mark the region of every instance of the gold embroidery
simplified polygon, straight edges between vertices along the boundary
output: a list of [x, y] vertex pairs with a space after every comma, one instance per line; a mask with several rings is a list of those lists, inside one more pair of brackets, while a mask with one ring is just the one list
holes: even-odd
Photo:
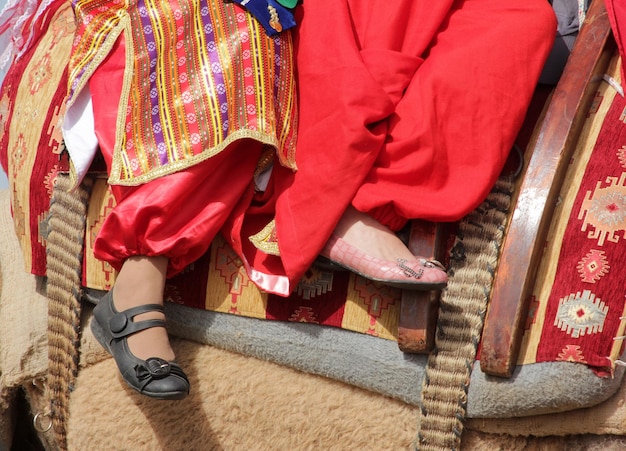
[[248, 238], [254, 244], [256, 248], [262, 251], [267, 254], [271, 255], [280, 256], [275, 226], [275, 220], [273, 220], [265, 226], [260, 232]]
[[[78, 77], [77, 70], [86, 66], [80, 65], [78, 68], [74, 67], [72, 72], [68, 78], [69, 88], [71, 95], [68, 100], [67, 105], [68, 109], [73, 104], [78, 94], [87, 84], [91, 76], [109, 54], [121, 33], [130, 27], [129, 16], [120, 17], [118, 24], [112, 28], [104, 41], [99, 47], [97, 52], [90, 62], [89, 60], [84, 72]], [[70, 62], [76, 65], [75, 58], [73, 57]], [[75, 86], [72, 85], [73, 82], [77, 82]]]
[[[136, 186], [173, 173], [183, 170], [206, 160], [216, 155], [225, 149], [235, 141], [243, 139], [253, 139], [267, 145], [274, 146], [278, 145], [274, 136], [265, 134], [257, 131], [244, 129], [232, 133], [221, 143], [217, 146], [200, 154], [188, 157], [184, 159], [169, 163], [168, 165], [156, 168], [145, 174], [128, 179], [123, 178], [120, 167], [122, 156], [120, 151], [114, 154], [113, 161], [109, 183], [114, 185], [131, 186]], [[292, 165], [291, 168], [295, 169]]]

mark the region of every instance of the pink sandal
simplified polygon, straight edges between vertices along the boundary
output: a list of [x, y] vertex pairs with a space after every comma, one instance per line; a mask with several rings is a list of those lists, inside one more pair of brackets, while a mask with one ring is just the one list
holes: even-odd
[[332, 262], [365, 278], [391, 286], [403, 289], [424, 291], [444, 289], [447, 284], [448, 278], [444, 267], [439, 261], [418, 257], [414, 260], [407, 260], [399, 258], [394, 262], [370, 256], [362, 252], [339, 237], [333, 234], [320, 254]]

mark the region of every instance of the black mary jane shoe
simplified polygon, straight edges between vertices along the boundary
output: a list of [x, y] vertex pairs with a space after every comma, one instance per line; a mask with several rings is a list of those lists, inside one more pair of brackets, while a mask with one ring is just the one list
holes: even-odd
[[190, 387], [188, 379], [181, 367], [174, 362], [154, 357], [143, 361], [132, 354], [128, 346], [127, 337], [143, 330], [154, 327], [165, 327], [165, 321], [157, 319], [138, 321], [132, 320], [135, 316], [152, 311], [163, 312], [163, 306], [156, 304], [143, 305], [119, 312], [115, 309], [111, 290], [100, 300], [94, 310], [94, 317], [91, 323], [92, 332], [98, 341], [114, 358], [123, 378], [129, 386], [142, 394], [154, 398], [168, 400], [175, 400], [182, 399], [188, 395]]

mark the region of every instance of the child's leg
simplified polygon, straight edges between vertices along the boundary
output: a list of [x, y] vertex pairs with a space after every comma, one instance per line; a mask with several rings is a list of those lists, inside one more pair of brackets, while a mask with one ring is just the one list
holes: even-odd
[[[168, 262], [167, 257], [150, 257], [137, 256], [126, 259], [116, 279], [113, 295], [115, 308], [120, 312], [146, 303], [163, 304], [163, 294], [165, 283], [165, 278]], [[155, 327], [143, 331], [128, 337], [128, 344], [131, 352], [137, 357], [144, 360], [150, 357], [158, 357], [170, 361], [175, 359], [165, 328]], [[164, 313], [156, 312], [149, 312], [137, 316], [135, 320], [160, 319], [165, 319]]]

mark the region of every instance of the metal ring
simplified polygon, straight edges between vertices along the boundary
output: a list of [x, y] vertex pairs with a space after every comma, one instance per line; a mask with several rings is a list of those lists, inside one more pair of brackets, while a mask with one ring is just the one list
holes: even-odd
[[[33, 421], [33, 425], [36, 431], [43, 433], [48, 432], [52, 427], [52, 421], [51, 417], [49, 413], [44, 413], [40, 412], [34, 415]], [[41, 423], [43, 418], [48, 418], [48, 422], [45, 426]]]

